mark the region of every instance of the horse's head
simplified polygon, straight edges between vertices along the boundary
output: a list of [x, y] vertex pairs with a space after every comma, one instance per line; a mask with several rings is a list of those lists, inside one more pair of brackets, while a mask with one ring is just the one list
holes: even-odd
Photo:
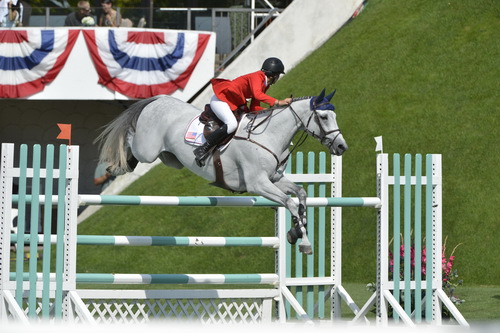
[[340, 156], [349, 148], [341, 132], [336, 120], [336, 113], [334, 112], [335, 108], [330, 102], [334, 95], [336, 90], [329, 95], [325, 97], [325, 88], [317, 97], [311, 98], [310, 107], [312, 114], [306, 124], [306, 131], [317, 139], [330, 150], [330, 153]]

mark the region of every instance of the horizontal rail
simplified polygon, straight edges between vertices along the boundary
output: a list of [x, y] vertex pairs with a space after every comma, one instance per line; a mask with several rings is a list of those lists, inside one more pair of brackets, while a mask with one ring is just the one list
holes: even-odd
[[[5, 176], [9, 177], [18, 178], [20, 177], [21, 173], [21, 172], [20, 168], [14, 168], [10, 169], [5, 170]], [[78, 172], [74, 169], [68, 169], [66, 172], [66, 178], [70, 179], [71, 178], [78, 178]], [[38, 169], [39, 173], [39, 177], [43, 179], [47, 178], [47, 169], [43, 168], [39, 168], [41, 169]], [[26, 173], [26, 177], [29, 178], [33, 178], [35, 171], [33, 168], [27, 168], [25, 169]], [[56, 179], [60, 177], [60, 170], [58, 169], [52, 169], [52, 178]]]
[[[184, 246], [207, 247], [266, 247], [279, 248], [279, 237], [220, 237], [172, 236], [122, 236], [100, 235], [77, 235], [77, 244], [82, 245], [101, 245], [124, 246]], [[11, 234], [11, 243], [17, 242], [18, 234]], [[52, 244], [56, 244], [57, 240], [57, 235], [51, 235], [50, 239]], [[29, 234], [25, 234], [24, 239], [24, 243], [29, 243], [31, 238]], [[42, 244], [45, 236], [41, 234], [37, 236], [38, 238], [38, 243]]]
[[294, 278], [286, 278], [285, 281], [285, 285], [288, 286], [333, 286], [336, 284], [333, 278], [331, 277], [296, 277]]
[[279, 297], [279, 291], [273, 287], [270, 289], [225, 289], [163, 289], [159, 290], [153, 289], [142, 290], [132, 289], [77, 289], [76, 292], [82, 300], [88, 299], [139, 300], [144, 299], [153, 300], [158, 299], [162, 300], [169, 299], [193, 299], [197, 300], [202, 299], [212, 299], [216, 298], [220, 299], [229, 298], [233, 299], [250, 298], [272, 298]]
[[[128, 274], [94, 273], [76, 273], [76, 283], [99, 284], [143, 284], [147, 285], [154, 284], [219, 284], [223, 285], [228, 284], [259, 284], [276, 285], [279, 279], [277, 274]], [[10, 281], [16, 281], [16, 272], [10, 272]], [[23, 281], [29, 281], [30, 276], [29, 273], [23, 273]], [[37, 273], [37, 281], [42, 281], [42, 273]], [[50, 280], [55, 282], [55, 273], [50, 273]]]
[[[417, 176], [411, 176], [410, 179], [410, 185], [416, 185], [417, 183], [417, 177], [423, 187], [427, 185], [427, 176], [415, 177]], [[436, 176], [432, 176], [432, 184], [433, 186], [438, 185], [442, 185], [442, 177]], [[389, 185], [395, 185], [395, 183], [396, 177], [392, 176], [387, 176], [387, 181]], [[399, 179], [399, 185], [401, 186], [406, 184], [406, 176], [400, 176]]]
[[[283, 205], [259, 196], [241, 196], [237, 197], [213, 196], [141, 196], [119, 195], [79, 195], [79, 205], [140, 205], [163, 206], [182, 206], [219, 207], [248, 207], [252, 206], [265, 207], [279, 207]], [[379, 208], [381, 204], [379, 197], [331, 197], [327, 198], [315, 197], [308, 197], [306, 203], [308, 207], [372, 207]], [[12, 203], [17, 203], [19, 199], [19, 195], [13, 195]], [[45, 196], [40, 194], [39, 199], [40, 204], [45, 203]], [[57, 196], [53, 195], [51, 199], [53, 204], [57, 204]], [[31, 202], [31, 195], [26, 195], [26, 202]], [[299, 199], [292, 198], [297, 204]]]

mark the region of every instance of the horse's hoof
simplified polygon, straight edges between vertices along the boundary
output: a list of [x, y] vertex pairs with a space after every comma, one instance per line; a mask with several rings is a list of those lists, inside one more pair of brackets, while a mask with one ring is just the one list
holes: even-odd
[[311, 255], [313, 252], [311, 245], [301, 245], [303, 244], [299, 245], [299, 251], [302, 253], [309, 255]]
[[287, 235], [287, 239], [290, 244], [294, 245], [297, 241], [298, 239], [303, 237], [303, 233], [300, 227], [298, 225], [293, 227], [288, 231]]
[[288, 232], [287, 235], [287, 239], [290, 244], [293, 245], [297, 242], [298, 238], [295, 228], [291, 228]]
[[[297, 226], [293, 227], [298, 238], [303, 238], [303, 231], [301, 226], [299, 225], [295, 225]], [[305, 227], [304, 230], [305, 232]]]

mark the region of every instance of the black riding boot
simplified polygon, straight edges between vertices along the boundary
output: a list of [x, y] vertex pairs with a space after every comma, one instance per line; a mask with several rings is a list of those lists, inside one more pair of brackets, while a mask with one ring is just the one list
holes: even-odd
[[211, 150], [227, 136], [227, 126], [226, 124], [221, 127], [208, 136], [205, 143], [194, 150], [195, 160], [198, 166], [202, 168], [205, 164], [204, 161], [209, 155]]

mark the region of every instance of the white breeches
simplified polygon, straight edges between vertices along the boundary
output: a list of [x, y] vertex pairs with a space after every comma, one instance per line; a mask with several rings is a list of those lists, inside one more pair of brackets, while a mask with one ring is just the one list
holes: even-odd
[[235, 117], [233, 112], [227, 103], [218, 99], [214, 94], [210, 101], [210, 105], [213, 111], [221, 121], [223, 121], [227, 126], [227, 134], [233, 133], [237, 128], [237, 121]]

